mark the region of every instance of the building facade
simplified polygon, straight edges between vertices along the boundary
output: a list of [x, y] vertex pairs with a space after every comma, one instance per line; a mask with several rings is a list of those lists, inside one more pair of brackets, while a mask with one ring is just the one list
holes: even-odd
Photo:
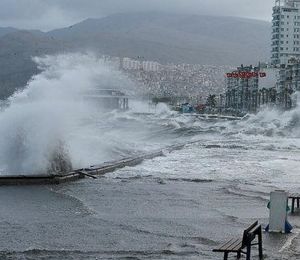
[[259, 67], [253, 67], [252, 65], [246, 66], [241, 65], [237, 70], [230, 72], [232, 73], [227, 73], [226, 78], [227, 90], [225, 94], [225, 107], [232, 110], [244, 112], [249, 111], [256, 111], [257, 103], [256, 97], [258, 88]]
[[264, 64], [260, 64], [257, 66], [240, 66], [236, 70], [226, 74], [226, 79], [227, 89], [225, 95], [225, 110], [228, 112], [234, 112], [234, 114], [242, 113], [255, 112], [263, 105], [276, 105], [278, 100], [277, 95], [277, 90], [276, 85], [279, 78], [279, 74], [280, 70], [278, 68], [270, 67]]
[[300, 0], [276, 0], [273, 9], [272, 32], [272, 57], [271, 61], [273, 65], [277, 65], [286, 64], [291, 57], [300, 58]]
[[279, 106], [284, 109], [288, 109], [294, 107], [296, 104], [296, 97], [295, 92], [296, 92], [300, 91], [300, 61], [299, 59], [291, 58], [285, 66], [280, 68], [279, 71], [279, 76], [276, 85], [276, 89], [278, 94], [278, 98], [277, 96]]

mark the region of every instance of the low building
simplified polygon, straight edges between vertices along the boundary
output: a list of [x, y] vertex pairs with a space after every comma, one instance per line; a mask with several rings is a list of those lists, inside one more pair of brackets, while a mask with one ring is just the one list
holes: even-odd
[[245, 113], [252, 112], [256, 112], [259, 107], [266, 104], [276, 104], [277, 100], [276, 83], [278, 79], [279, 75], [279, 69], [269, 67], [264, 64], [260, 64], [257, 66], [244, 66], [242, 65], [236, 69], [236, 70], [226, 74], [226, 83], [227, 87], [225, 95], [225, 110], [230, 111]]
[[244, 66], [242, 65], [236, 70], [226, 74], [226, 81], [227, 89], [225, 95], [225, 109], [232, 109], [242, 111], [256, 111], [257, 105], [257, 98], [256, 98], [258, 91], [258, 80], [260, 68], [251, 66]]
[[300, 91], [300, 61], [299, 59], [291, 58], [286, 65], [281, 65], [280, 69], [279, 70], [279, 77], [276, 85], [276, 89], [278, 94], [278, 102], [282, 108], [288, 109], [295, 106], [296, 105], [296, 101], [293, 95], [296, 91]]
[[122, 92], [118, 90], [110, 89], [96, 89], [98, 90], [93, 90], [89, 91], [84, 94], [84, 98], [94, 103], [96, 107], [98, 107], [104, 110], [116, 110], [114, 109], [122, 110], [126, 110], [129, 108], [128, 101], [128, 97]]

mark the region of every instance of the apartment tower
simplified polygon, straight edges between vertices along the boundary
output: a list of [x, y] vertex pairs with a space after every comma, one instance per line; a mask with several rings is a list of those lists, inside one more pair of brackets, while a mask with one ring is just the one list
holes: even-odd
[[271, 61], [273, 65], [287, 65], [289, 60], [292, 58], [300, 59], [300, 0], [276, 0], [273, 9], [272, 32], [272, 52]]

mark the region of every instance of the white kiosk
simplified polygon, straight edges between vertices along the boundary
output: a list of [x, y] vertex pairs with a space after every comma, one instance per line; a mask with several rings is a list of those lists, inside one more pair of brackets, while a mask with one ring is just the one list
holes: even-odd
[[271, 192], [270, 197], [269, 207], [270, 211], [269, 216], [269, 224], [266, 230], [270, 232], [271, 232], [289, 233], [292, 229], [291, 225], [287, 222], [288, 200], [288, 193], [282, 190], [278, 190]]

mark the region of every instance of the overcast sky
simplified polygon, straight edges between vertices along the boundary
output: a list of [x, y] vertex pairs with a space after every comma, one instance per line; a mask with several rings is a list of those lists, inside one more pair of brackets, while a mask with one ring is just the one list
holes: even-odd
[[0, 0], [0, 27], [10, 26], [19, 28], [30, 29], [39, 29], [45, 31], [57, 28], [64, 27], [71, 25], [87, 18], [94, 18], [106, 16], [113, 13], [125, 12], [148, 11], [154, 11], [174, 12], [194, 14], [222, 15], [231, 16], [236, 16], [266, 20], [271, 20], [272, 7], [275, 0]]

